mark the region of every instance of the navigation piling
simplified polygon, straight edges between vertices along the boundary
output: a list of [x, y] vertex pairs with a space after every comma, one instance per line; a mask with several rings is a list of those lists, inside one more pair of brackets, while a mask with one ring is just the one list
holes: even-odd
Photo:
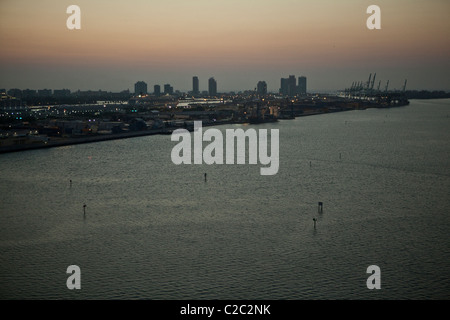
[[316, 223], [317, 219], [315, 218], [313, 218], [314, 224], [314, 228], [316, 228]]
[[207, 173], [204, 173], [204, 181], [207, 182]]
[[323, 202], [318, 202], [318, 213], [323, 213]]
[[86, 204], [83, 205], [84, 216], [85, 218], [86, 212]]

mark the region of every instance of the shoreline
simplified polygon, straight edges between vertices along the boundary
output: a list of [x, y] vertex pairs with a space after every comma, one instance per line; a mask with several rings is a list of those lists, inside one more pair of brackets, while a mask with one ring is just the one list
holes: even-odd
[[[100, 142], [105, 141], [125, 139], [153, 135], [167, 135], [172, 134], [173, 130], [180, 129], [186, 129], [190, 130], [190, 128], [178, 127], [164, 127], [166, 128], [153, 129], [140, 131], [136, 131], [113, 134], [89, 136], [74, 138], [57, 138], [57, 140], [50, 140], [46, 143], [40, 143], [20, 144], [2, 147], [0, 147], [0, 154], [26, 151], [59, 147], [81, 144]], [[214, 124], [204, 123], [201, 125], [205, 127], [213, 126], [231, 124], [239, 124], [244, 122], [224, 121], [226, 122], [212, 123]]]
[[[34, 150], [45, 149], [73, 145], [91, 143], [106, 141], [132, 138], [153, 135], [165, 135], [172, 134], [173, 130], [182, 129], [185, 127], [165, 127], [163, 128], [146, 130], [103, 135], [88, 136], [76, 138], [57, 138], [57, 140], [50, 140], [46, 143], [40, 143], [20, 144], [2, 147], [0, 147], [0, 154], [19, 152]], [[346, 109], [348, 110], [343, 110], [328, 112], [315, 112], [301, 115], [297, 115], [293, 118], [281, 118], [274, 121], [264, 121], [257, 123], [229, 121], [210, 123], [203, 123], [202, 126], [206, 127], [231, 124], [239, 124], [246, 123], [254, 125], [278, 122], [282, 120], [295, 120], [295, 118], [341, 112], [350, 111], [354, 109]], [[184, 128], [186, 129], [190, 130], [190, 128]], [[194, 119], [189, 121], [195, 121]]]
[[0, 154], [7, 153], [50, 148], [72, 145], [90, 143], [98, 142], [131, 138], [135, 137], [151, 135], [160, 134], [164, 134], [164, 129], [152, 129], [154, 130], [137, 131], [114, 134], [103, 135], [89, 136], [78, 138], [67, 138], [64, 140], [51, 140], [47, 143], [43, 144], [34, 143], [36, 144], [15, 145], [4, 147], [0, 147]]

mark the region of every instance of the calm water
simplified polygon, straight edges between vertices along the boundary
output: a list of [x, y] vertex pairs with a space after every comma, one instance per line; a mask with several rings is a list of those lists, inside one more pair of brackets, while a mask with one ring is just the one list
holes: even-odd
[[[450, 117], [450, 100], [416, 101], [405, 107], [390, 109], [373, 109], [307, 117], [261, 125], [252, 128], [278, 128], [280, 135], [280, 170], [276, 176], [260, 176], [259, 165], [173, 165], [169, 156], [175, 143], [167, 136], [153, 136], [0, 155], [0, 299], [336, 299], [450, 299], [450, 293]], [[81, 267], [81, 290], [68, 291], [66, 268], [73, 264]], [[374, 264], [381, 268], [381, 290], [368, 290], [366, 268]], [[317, 201], [324, 201], [324, 213], [317, 213]], [[253, 126], [231, 125], [217, 128], [249, 128]], [[87, 206], [86, 220], [82, 218], [84, 202]], [[203, 172], [208, 172], [208, 181], [204, 183]], [[318, 218], [316, 230], [312, 220]]]

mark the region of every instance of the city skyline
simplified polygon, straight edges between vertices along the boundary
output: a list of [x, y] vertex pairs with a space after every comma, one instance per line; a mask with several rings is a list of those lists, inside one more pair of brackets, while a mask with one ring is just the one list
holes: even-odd
[[[288, 79], [281, 78], [281, 87], [277, 90], [268, 91], [266, 81], [258, 81], [258, 82], [253, 90], [241, 90], [238, 92], [246, 92], [253, 91], [261, 96], [269, 93], [275, 94], [279, 94], [287, 96], [305, 95], [307, 92], [306, 77], [301, 75], [298, 79], [298, 84], [297, 86], [295, 76], [291, 75]], [[8, 90], [4, 88], [0, 88], [0, 93], [7, 93], [12, 96], [17, 97], [24, 97], [39, 96], [41, 97], [54, 95], [56, 96], [67, 95], [71, 93], [82, 92], [101, 92], [105, 93], [109, 91], [99, 89], [99, 90], [92, 89], [84, 91], [78, 90], [72, 92], [70, 89], [62, 88], [64, 89], [32, 89], [28, 88], [24, 89], [16, 88], [9, 88]], [[164, 94], [170, 94], [177, 93], [182, 94], [203, 95], [207, 94], [213, 96], [221, 93], [225, 94], [231, 92], [217, 92], [217, 82], [212, 76], [208, 80], [208, 90], [200, 90], [199, 79], [197, 76], [192, 76], [192, 91], [184, 91], [176, 90], [169, 84], [164, 84]], [[155, 84], [152, 92], [148, 90], [149, 85], [145, 81], [139, 80], [134, 85], [134, 91], [128, 89], [119, 91], [122, 93], [128, 92], [136, 96], [152, 94], [155, 95], [160, 95], [160, 90], [161, 88], [159, 84]], [[283, 88], [283, 80], [287, 80], [294, 81], [288, 85], [290, 85], [289, 90]]]
[[[2, 1], [0, 5], [0, 41], [7, 44], [0, 54], [1, 77], [0, 88], [40, 89], [45, 88], [80, 90], [98, 89], [110, 91], [134, 90], [133, 84], [140, 79], [150, 85], [170, 83], [176, 91], [188, 92], [192, 90], [192, 76], [200, 78], [200, 91], [207, 90], [207, 79], [213, 76], [220, 85], [219, 92], [253, 90], [259, 81], [266, 81], [268, 92], [278, 92], [280, 78], [294, 73], [308, 77], [308, 91], [317, 92], [341, 90], [351, 85], [353, 81], [365, 81], [370, 73], [376, 73], [383, 84], [390, 80], [390, 87], [400, 89], [407, 78], [410, 90], [449, 90], [450, 46], [448, 40], [450, 25], [446, 15], [450, 6], [447, 1], [376, 1], [381, 10], [381, 30], [369, 30], [366, 26], [368, 1], [317, 2], [309, 1], [185, 1], [181, 0], [150, 2], [135, 0], [126, 2], [90, 1], [81, 0], [76, 2], [47, 0], [37, 3], [30, 1]], [[67, 6], [75, 4], [81, 8], [81, 30], [70, 30], [66, 28]]]

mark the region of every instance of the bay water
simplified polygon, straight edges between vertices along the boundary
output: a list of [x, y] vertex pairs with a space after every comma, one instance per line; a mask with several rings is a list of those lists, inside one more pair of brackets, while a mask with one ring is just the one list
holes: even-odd
[[[412, 100], [409, 106], [386, 109], [367, 109], [304, 117], [257, 125], [230, 125], [216, 126], [225, 134], [226, 129], [279, 129], [280, 166], [277, 175], [260, 176], [261, 165], [174, 165], [171, 160], [172, 142], [169, 135], [159, 135], [5, 154], [0, 155], [0, 299], [274, 299], [291, 300], [314, 299], [450, 299], [450, 100], [442, 100]], [[381, 271], [381, 290], [369, 290], [365, 284], [368, 278], [367, 267], [377, 264]], [[81, 290], [69, 290], [66, 285], [69, 265], [78, 265], [81, 271]], [[318, 213], [318, 202], [323, 202], [323, 213]]]

